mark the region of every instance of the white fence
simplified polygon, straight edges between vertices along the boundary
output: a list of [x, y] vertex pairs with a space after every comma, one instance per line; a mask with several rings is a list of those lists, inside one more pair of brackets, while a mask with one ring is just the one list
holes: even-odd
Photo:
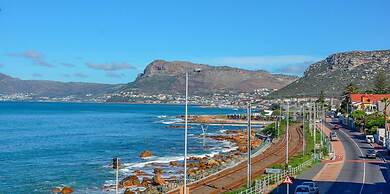
[[284, 180], [287, 175], [291, 176], [295, 176], [296, 175], [302, 171], [308, 166], [312, 165], [313, 161], [314, 160], [310, 159], [297, 166], [297, 167], [290, 168], [287, 172], [287, 170], [285, 170], [281, 173], [275, 174], [269, 174], [264, 177], [260, 179], [255, 181], [254, 185], [247, 189], [243, 191], [239, 192], [239, 194], [258, 194], [267, 193], [271, 188], [272, 190], [271, 185], [278, 185]]

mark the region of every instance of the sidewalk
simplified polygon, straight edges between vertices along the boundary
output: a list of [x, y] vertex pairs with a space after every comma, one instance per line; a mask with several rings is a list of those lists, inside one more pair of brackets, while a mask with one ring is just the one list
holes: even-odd
[[[321, 162], [325, 165], [324, 166], [317, 174], [313, 179], [315, 181], [335, 181], [340, 173], [344, 163], [345, 159], [345, 152], [343, 144], [339, 141], [331, 141], [331, 142], [335, 156], [334, 160], [324, 160]], [[328, 136], [332, 130], [325, 125], [321, 126], [322, 125], [318, 124], [317, 127], [323, 130], [324, 134], [328, 137]]]

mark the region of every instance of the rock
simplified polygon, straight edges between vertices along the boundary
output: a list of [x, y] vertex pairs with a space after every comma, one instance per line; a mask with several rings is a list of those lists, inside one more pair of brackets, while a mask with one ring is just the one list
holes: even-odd
[[154, 171], [155, 174], [162, 174], [163, 172], [164, 171], [160, 168], [155, 168]]
[[127, 188], [124, 193], [125, 194], [136, 194], [136, 193], [130, 190], [130, 188]]
[[151, 182], [151, 180], [149, 178], [145, 177], [143, 177], [143, 179], [141, 183], [141, 186], [146, 187], [148, 187]]
[[158, 185], [156, 186], [161, 185], [165, 185], [166, 183], [165, 179], [160, 175], [162, 174], [155, 174], [153, 177], [152, 181], [153, 185]]
[[65, 187], [61, 190], [61, 194], [70, 194], [74, 192], [72, 188], [67, 186]]
[[212, 160], [208, 160], [207, 163], [207, 167], [210, 168], [215, 167], [213, 166], [218, 166], [219, 164], [216, 160], [210, 159]]
[[179, 166], [179, 163], [176, 161], [171, 161], [170, 160], [169, 165], [175, 167]]
[[61, 188], [57, 187], [55, 188], [53, 188], [52, 191], [54, 193], [59, 193], [63, 190]]
[[142, 152], [141, 151], [140, 156], [142, 158], [151, 157], [152, 156], [152, 152], [147, 150], [146, 150]]
[[130, 176], [129, 176], [125, 178], [119, 182], [119, 186], [122, 188], [127, 188], [133, 186], [137, 186], [141, 183], [140, 182], [137, 176], [136, 175], [132, 175]]

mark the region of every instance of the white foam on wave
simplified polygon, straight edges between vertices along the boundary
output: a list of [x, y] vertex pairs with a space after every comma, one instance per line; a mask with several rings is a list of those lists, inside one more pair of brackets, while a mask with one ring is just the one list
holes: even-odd
[[161, 123], [166, 124], [168, 125], [182, 122], [183, 120], [179, 118], [171, 118], [173, 119], [166, 120], [162, 120]]
[[160, 118], [166, 118], [168, 116], [164, 115], [161, 115], [156, 117]]

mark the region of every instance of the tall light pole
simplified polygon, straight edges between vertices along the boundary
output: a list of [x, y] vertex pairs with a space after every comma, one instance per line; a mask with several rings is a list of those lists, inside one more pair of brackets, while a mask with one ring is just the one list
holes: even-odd
[[305, 110], [304, 112], [305, 108], [304, 103], [302, 106], [302, 123], [303, 139], [303, 145], [302, 152], [303, 150], [303, 155], [305, 155]]
[[316, 132], [317, 134], [316, 125], [316, 104], [314, 101], [314, 105], [313, 107], [314, 111], [313, 114], [314, 112], [313, 117], [313, 129], [314, 137], [313, 135], [314, 141], [313, 139], [314, 147], [314, 159], [317, 160], [316, 145]]
[[185, 133], [184, 144], [185, 142], [184, 159], [184, 194], [187, 194], [187, 158], [187, 147], [188, 125], [188, 72], [186, 72], [185, 91]]
[[247, 133], [248, 137], [247, 152], [248, 156], [247, 163], [247, 188], [250, 188], [251, 184], [251, 105], [249, 101], [247, 112], [247, 118], [248, 124]]
[[119, 177], [118, 179], [119, 173], [119, 169], [120, 165], [119, 163], [119, 159], [120, 158], [117, 157], [113, 158], [113, 169], [117, 170], [116, 171], [116, 178], [115, 193], [118, 194], [119, 192], [119, 185], [118, 187], [119, 181]]
[[[289, 101], [287, 101], [287, 110], [286, 115], [287, 113], [286, 120], [286, 162], [287, 172], [289, 172], [288, 162], [289, 162], [288, 156], [289, 150], [289, 143], [288, 145], [289, 141]], [[289, 194], [289, 184], [286, 184], [287, 190], [287, 194]]]
[[289, 138], [289, 102], [287, 102], [287, 110], [286, 115], [287, 113], [286, 120], [286, 165], [288, 169], [288, 160], [289, 144], [288, 146]]

